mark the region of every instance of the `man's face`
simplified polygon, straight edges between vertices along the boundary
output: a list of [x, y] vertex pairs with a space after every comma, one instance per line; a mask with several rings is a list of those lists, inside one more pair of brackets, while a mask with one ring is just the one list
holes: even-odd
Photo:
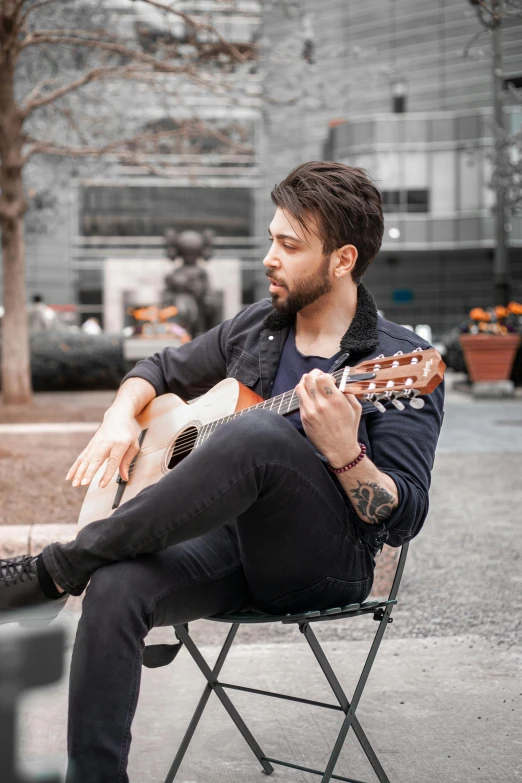
[[263, 263], [266, 268], [266, 274], [270, 281], [270, 293], [274, 308], [283, 313], [296, 313], [316, 301], [331, 290], [330, 257], [324, 257], [323, 246], [316, 223], [312, 221], [307, 231], [301, 228], [294, 218], [278, 208], [269, 228], [271, 246]]

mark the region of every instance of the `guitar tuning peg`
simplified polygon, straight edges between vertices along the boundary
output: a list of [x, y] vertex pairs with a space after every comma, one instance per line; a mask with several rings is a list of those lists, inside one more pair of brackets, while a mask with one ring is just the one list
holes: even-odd
[[384, 413], [386, 412], [386, 408], [385, 407], [379, 400], [375, 400], [374, 402], [373, 400], [373, 404], [379, 412]]
[[400, 410], [398, 411], [403, 411], [405, 408], [404, 404], [399, 400], [398, 399], [394, 399], [393, 398], [392, 403], [396, 409]]
[[423, 399], [419, 397], [415, 397], [410, 400], [410, 405], [415, 409], [421, 409], [424, 407], [425, 403]]

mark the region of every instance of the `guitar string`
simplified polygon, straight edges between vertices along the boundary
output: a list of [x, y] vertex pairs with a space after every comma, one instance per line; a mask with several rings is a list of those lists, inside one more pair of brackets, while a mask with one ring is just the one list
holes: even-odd
[[[274, 410], [277, 402], [277, 413], [285, 414], [289, 412], [295, 392], [295, 388], [277, 396], [269, 399], [243, 410], [209, 423], [203, 426], [209, 426], [216, 425], [214, 429], [221, 424], [226, 422], [251, 410], [258, 409], [265, 409]], [[373, 364], [367, 368], [363, 364], [351, 369], [358, 371], [354, 374], [362, 374], [362, 371], [373, 371]], [[341, 381], [345, 370], [344, 368], [331, 374], [335, 381]], [[376, 379], [376, 388], [371, 390], [377, 393], [386, 390], [378, 388], [383, 381]], [[154, 451], [160, 448], [164, 448], [171, 442], [171, 438], [169, 440], [155, 446]], [[408, 362], [411, 368], [410, 374], [418, 372], [420, 364], [412, 365]], [[388, 360], [381, 359], [381, 372], [382, 370], [382, 364], [386, 365], [393, 361], [390, 357]], [[362, 391], [358, 392], [358, 395], [364, 395], [370, 390], [367, 388]], [[395, 382], [399, 385], [407, 379], [398, 378]], [[182, 446], [184, 442], [183, 438], [177, 442], [178, 446]], [[288, 403], [288, 407], [286, 411], [282, 411], [281, 408]], [[186, 438], [187, 443], [193, 439], [189, 434]], [[144, 454], [148, 453], [145, 447], [140, 453]], [[405, 366], [404, 359], [399, 366]], [[398, 357], [394, 360], [403, 359], [406, 357]], [[288, 402], [285, 398], [290, 395]]]
[[[217, 420], [204, 426], [209, 426], [216, 425], [213, 429], [208, 432], [201, 434], [202, 430], [197, 433], [196, 437], [188, 436], [175, 442], [175, 448], [172, 455], [177, 457], [189, 453], [202, 444], [215, 430], [220, 425], [229, 421], [237, 415], [250, 411], [257, 407], [262, 408], [262, 403], [260, 405], [245, 409], [237, 414], [233, 414], [229, 417], [225, 417], [221, 420]], [[170, 442], [170, 440], [162, 444], [158, 444], [146, 451], [142, 449], [136, 456], [136, 461], [129, 469], [129, 480], [136, 466], [138, 456], [141, 461], [155, 455], [158, 451], [162, 451]]]
[[[266, 409], [273, 410], [277, 402], [277, 412], [284, 414], [289, 413], [295, 393], [294, 389], [245, 409], [207, 424], [197, 432], [196, 436], [192, 435], [185, 435], [175, 443], [175, 449], [176, 455], [186, 453], [202, 443], [218, 426], [254, 409]], [[144, 448], [138, 453], [140, 457], [145, 457], [165, 448], [171, 442], [171, 438], [163, 443], [157, 444], [152, 448]], [[341, 380], [344, 373], [344, 368], [331, 374], [336, 381]], [[412, 365], [408, 362], [411, 368], [411, 373], [415, 373], [419, 369], [419, 365]], [[366, 394], [369, 390], [369, 384], [366, 389], [358, 393], [360, 396]], [[201, 434], [205, 427], [210, 427], [210, 431]], [[361, 374], [360, 370], [364, 367], [360, 365], [357, 368], [357, 374]], [[402, 379], [396, 379], [397, 385], [401, 385]], [[282, 405], [287, 405], [287, 410], [281, 411]], [[379, 392], [378, 384], [376, 389], [372, 389], [373, 392]], [[404, 366], [404, 362], [401, 362], [401, 366]], [[199, 439], [200, 443], [196, 444]], [[284, 399], [288, 396], [288, 400]], [[179, 447], [187, 447], [183, 449]]]
[[[175, 442], [178, 448], [186, 444], [194, 442], [200, 438], [200, 434], [206, 427], [213, 428], [212, 433], [219, 426], [254, 409], [259, 409], [274, 410], [281, 415], [285, 415], [290, 412], [293, 398], [295, 394], [295, 389], [278, 396], [270, 399], [258, 404], [213, 421], [202, 426], [194, 438], [193, 433], [184, 435]], [[154, 447], [145, 447], [140, 450], [140, 454], [145, 455], [167, 447], [172, 440], [170, 437], [169, 440], [155, 444]], [[378, 387], [371, 392], [379, 393], [387, 389]], [[369, 387], [358, 393], [358, 395], [363, 395], [369, 392]], [[195, 424], [191, 425], [190, 422], [186, 427], [197, 429]], [[208, 436], [211, 432], [204, 433], [204, 437]], [[400, 387], [400, 379], [396, 382]], [[288, 395], [290, 396], [287, 400], [283, 399]], [[402, 391], [407, 389], [395, 389]], [[273, 404], [268, 405], [269, 402]]]

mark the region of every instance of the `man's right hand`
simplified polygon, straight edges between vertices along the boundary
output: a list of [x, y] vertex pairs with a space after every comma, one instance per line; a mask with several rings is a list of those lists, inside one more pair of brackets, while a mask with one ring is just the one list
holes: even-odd
[[138, 427], [134, 417], [125, 412], [109, 410], [105, 414], [103, 422], [87, 446], [78, 457], [67, 474], [66, 480], [72, 480], [72, 486], [88, 485], [102, 464], [107, 459], [107, 465], [99, 484], [101, 488], [106, 486], [118, 468], [123, 481], [128, 481], [130, 464], [139, 450], [138, 435]]

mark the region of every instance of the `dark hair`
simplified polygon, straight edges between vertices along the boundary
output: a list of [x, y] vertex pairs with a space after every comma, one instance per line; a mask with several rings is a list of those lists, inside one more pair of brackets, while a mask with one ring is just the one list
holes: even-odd
[[384, 227], [381, 196], [366, 171], [335, 162], [320, 162], [314, 161], [299, 165], [278, 185], [271, 192], [272, 201], [280, 208], [289, 212], [305, 230], [309, 227], [309, 218], [305, 213], [310, 211], [318, 222], [324, 253], [326, 257], [345, 244], [352, 244], [358, 249], [358, 257], [351, 276], [357, 284], [381, 247]]
[[32, 299], [33, 303], [40, 303], [44, 300], [43, 299], [42, 295], [38, 294], [36, 294], [32, 296]]

